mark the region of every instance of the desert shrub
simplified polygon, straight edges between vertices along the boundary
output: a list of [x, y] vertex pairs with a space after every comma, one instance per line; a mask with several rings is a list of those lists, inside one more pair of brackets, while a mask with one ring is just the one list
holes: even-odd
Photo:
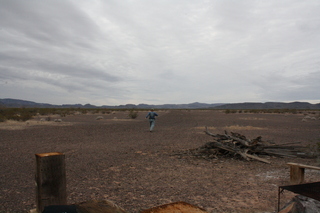
[[4, 118], [4, 116], [0, 114], [0, 122], [5, 122], [7, 120], [5, 116]]
[[22, 121], [26, 121], [32, 118], [33, 116], [37, 115], [37, 109], [33, 108], [22, 108], [19, 113], [18, 116], [19, 114], [19, 119], [17, 120]]
[[138, 114], [138, 112], [133, 110], [131, 110], [130, 109], [129, 114], [128, 116], [132, 119], [133, 119], [137, 118]]
[[103, 114], [108, 114], [112, 113], [108, 110], [104, 110], [100, 112]]
[[82, 114], [87, 114], [88, 110], [87, 112], [87, 109], [82, 109], [80, 110]]
[[32, 118], [33, 116], [33, 114], [31, 112], [25, 111], [23, 112], [19, 115], [19, 117], [18, 121], [26, 121]]
[[298, 114], [298, 110], [296, 109], [292, 109], [289, 111], [293, 114]]
[[49, 109], [45, 108], [40, 108], [38, 111], [39, 114], [42, 115], [47, 115], [49, 113]]
[[37, 114], [37, 111], [35, 109], [17, 108], [6, 108], [0, 110], [0, 117], [2, 122], [8, 120], [14, 120], [21, 121], [25, 121], [30, 119]]
[[237, 110], [233, 110], [227, 109], [225, 111], [226, 114], [233, 113], [237, 113]]
[[[231, 109], [226, 109], [225, 112], [226, 114], [233, 113], [253, 113], [257, 114], [262, 113], [273, 113], [282, 114], [286, 113], [295, 114], [302, 114], [307, 115], [311, 113], [312, 114], [316, 114], [316, 112], [314, 111], [305, 110], [289, 109], [248, 109], [244, 110], [244, 109], [239, 110]], [[320, 117], [320, 114], [319, 115]]]

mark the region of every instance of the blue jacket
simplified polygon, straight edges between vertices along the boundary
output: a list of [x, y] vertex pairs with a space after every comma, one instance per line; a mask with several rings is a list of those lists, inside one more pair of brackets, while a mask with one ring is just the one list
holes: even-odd
[[158, 114], [154, 112], [149, 112], [146, 117], [147, 119], [149, 116], [149, 119], [155, 119], [155, 116], [158, 116]]

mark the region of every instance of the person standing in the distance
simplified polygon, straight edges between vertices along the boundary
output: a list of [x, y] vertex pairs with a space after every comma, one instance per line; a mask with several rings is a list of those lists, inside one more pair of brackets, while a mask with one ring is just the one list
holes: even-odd
[[150, 128], [150, 132], [152, 132], [154, 128], [155, 124], [155, 117], [159, 115], [158, 114], [154, 112], [154, 109], [150, 109], [152, 110], [146, 115], [146, 118], [149, 118]]

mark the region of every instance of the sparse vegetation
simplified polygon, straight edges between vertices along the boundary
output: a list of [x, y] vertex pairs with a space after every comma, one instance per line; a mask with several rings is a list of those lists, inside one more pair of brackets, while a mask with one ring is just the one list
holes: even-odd
[[3, 108], [1, 109], [0, 110], [0, 121], [3, 122], [7, 120], [11, 120], [24, 121], [31, 119], [35, 114], [36, 116], [36, 112], [34, 109], [22, 108]]
[[225, 110], [225, 113], [228, 114], [233, 113], [237, 113], [237, 110], [234, 110], [229, 109]]
[[138, 114], [138, 112], [134, 110], [130, 110], [129, 113], [128, 117], [129, 116], [132, 120], [133, 119], [137, 118]]
[[48, 116], [45, 120], [51, 120], [49, 116], [55, 115], [60, 115], [60, 117], [65, 117], [69, 115], [86, 114], [90, 113], [93, 114], [110, 114], [113, 110], [113, 112], [118, 111], [127, 111], [129, 110], [129, 114], [128, 116], [133, 119], [137, 118], [138, 114], [137, 110], [130, 109], [103, 109], [105, 108], [94, 109], [88, 108], [90, 109], [84, 108], [0, 108], [0, 122], [4, 122], [8, 120], [25, 121], [26, 121], [30, 119], [35, 116]]
[[0, 116], [0, 122], [5, 122], [7, 120], [6, 117], [4, 117], [1, 113]]
[[317, 110], [307, 110], [289, 109], [244, 109], [226, 109], [225, 112], [226, 114], [233, 113], [273, 113], [282, 114], [286, 113], [293, 114], [300, 114], [304, 113], [309, 114], [315, 114]]
[[[121, 112], [129, 111], [128, 116], [133, 119], [137, 118], [138, 114], [138, 111], [148, 111], [148, 109], [133, 109], [123, 108], [119, 109], [119, 108], [114, 109], [96, 108], [8, 108], [4, 107], [0, 109], [0, 122], [5, 122], [6, 120], [10, 120], [25, 121], [30, 119], [35, 116], [45, 116], [60, 115], [60, 117], [65, 117], [69, 115], [86, 114], [90, 113], [93, 114], [109, 114], [116, 111], [123, 111]], [[312, 114], [316, 119], [320, 119], [320, 110], [308, 110], [286, 109], [227, 109], [223, 111], [227, 114], [240, 113], [275, 113], [282, 114], [286, 113], [295, 114], [306, 114], [304, 115]], [[192, 111], [192, 109], [188, 109], [188, 111]]]

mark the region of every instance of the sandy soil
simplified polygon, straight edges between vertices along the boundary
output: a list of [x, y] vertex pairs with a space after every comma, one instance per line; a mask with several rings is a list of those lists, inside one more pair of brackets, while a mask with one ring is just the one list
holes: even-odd
[[[313, 149], [320, 143], [320, 119], [302, 121], [304, 114], [226, 114], [222, 111], [196, 110], [171, 110], [167, 111], [157, 111], [159, 115], [154, 132], [148, 132], [148, 122], [144, 117], [147, 112], [140, 112], [137, 119], [128, 119], [128, 112], [118, 112], [102, 115], [78, 115], [63, 117], [62, 122], [44, 121], [39, 117], [24, 123], [16, 122], [0, 123], [0, 169], [0, 212], [25, 212], [35, 207], [35, 186], [34, 182], [36, 153], [61, 152], [66, 155], [68, 200], [70, 204], [93, 199], [109, 199], [130, 212], [135, 212], [171, 202], [182, 201], [204, 208], [209, 212], [275, 212], [277, 205], [278, 186], [289, 184], [289, 168], [285, 163], [294, 162], [319, 166], [319, 159], [283, 158], [269, 157], [271, 165], [255, 161], [245, 161], [232, 158], [203, 159], [175, 154], [185, 150], [197, 148], [213, 140], [203, 132], [207, 125], [212, 133], [221, 133], [225, 130], [241, 133], [250, 139], [259, 136], [264, 140], [269, 140], [279, 144], [299, 141]], [[305, 178], [307, 182], [319, 181], [320, 177], [319, 171], [307, 170]], [[286, 192], [281, 196], [281, 206], [289, 201], [293, 194]], [[103, 120], [95, 120], [99, 116], [104, 116]]]

